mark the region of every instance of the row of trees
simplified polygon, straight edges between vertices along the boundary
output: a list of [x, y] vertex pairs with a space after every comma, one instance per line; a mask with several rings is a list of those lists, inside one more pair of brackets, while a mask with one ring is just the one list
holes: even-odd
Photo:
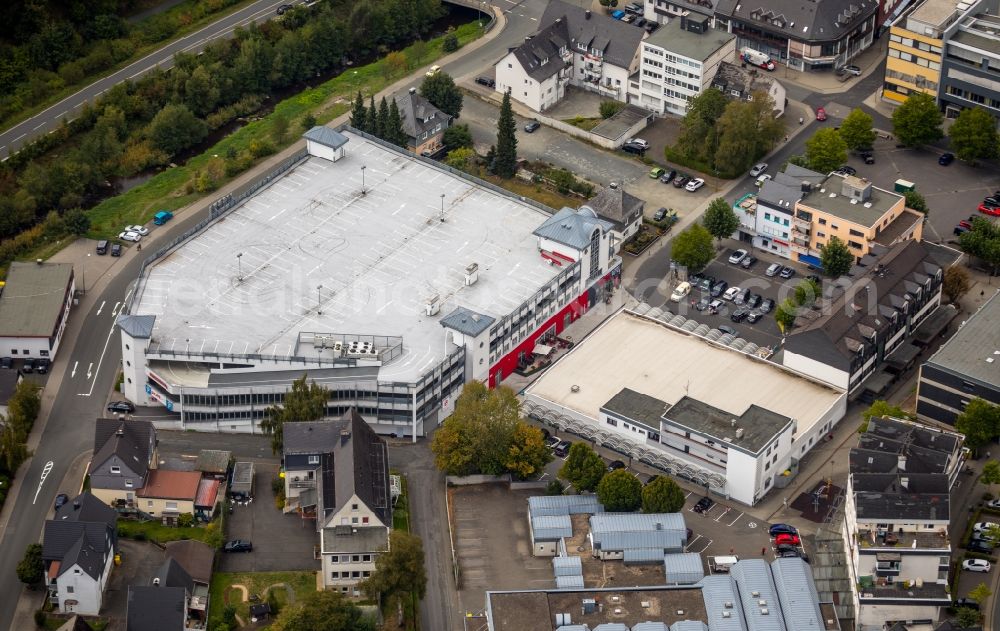
[[466, 384], [456, 401], [454, 412], [434, 434], [431, 445], [437, 467], [449, 475], [461, 476], [476, 474], [499, 475], [509, 473], [518, 479], [532, 478], [538, 475], [552, 458], [552, 454], [545, 444], [542, 432], [524, 421], [521, 416], [520, 403], [512, 389], [502, 386], [491, 390], [481, 382], [474, 381]]
[[570, 449], [565, 462], [559, 472], [559, 477], [566, 480], [581, 492], [596, 491], [597, 497], [606, 510], [613, 512], [629, 512], [641, 509], [647, 513], [678, 512], [683, 505], [685, 498], [683, 491], [670, 477], [656, 476], [643, 486], [636, 477], [624, 469], [619, 469], [609, 472], [602, 458], [586, 443], [574, 443]]
[[[233, 38], [213, 41], [200, 55], [178, 54], [173, 68], [168, 72], [155, 71], [137, 81], [117, 84], [68, 124], [28, 146], [0, 165], [0, 239], [9, 238], [38, 223], [51, 212], [87, 206], [103, 192], [108, 179], [128, 176], [175, 161], [178, 155], [204, 140], [207, 134], [239, 117], [258, 111], [273, 90], [301, 83], [346, 62], [348, 55], [359, 56], [395, 42], [407, 41], [426, 32], [441, 13], [440, 0], [383, 0], [355, 4], [346, 19], [332, 3], [320, 3], [309, 9], [299, 7], [278, 20], [237, 30]], [[238, 171], [274, 149], [265, 142], [259, 142], [244, 156], [227, 156], [220, 171], [227, 174], [231, 164]]]
[[972, 228], [959, 236], [959, 244], [962, 250], [971, 256], [978, 258], [991, 268], [991, 274], [996, 275], [1000, 269], [1000, 229], [990, 221], [982, 217], [975, 217], [972, 221]]
[[9, 401], [6, 416], [0, 415], [0, 464], [4, 470], [12, 476], [18, 468], [30, 455], [27, 445], [28, 437], [40, 410], [40, 386], [28, 380], [22, 380], [17, 386], [14, 394]]
[[403, 148], [407, 146], [407, 135], [403, 127], [402, 119], [395, 98], [388, 102], [385, 96], [382, 97], [380, 104], [376, 107], [373, 94], [370, 98], [370, 104], [366, 109], [362, 93], [359, 90], [353, 105], [350, 118], [350, 123], [352, 127], [368, 133]]
[[688, 110], [681, 123], [681, 133], [675, 145], [667, 149], [666, 158], [701, 166], [703, 170], [714, 171], [725, 176], [734, 176], [743, 172], [762, 156], [769, 152], [785, 134], [783, 123], [774, 116], [775, 102], [765, 93], [755, 93], [750, 101], [730, 100], [718, 90], [707, 90], [690, 101]]
[[[1000, 155], [1000, 143], [995, 120], [984, 108], [967, 108], [962, 111], [949, 128], [948, 135], [951, 147], [959, 159], [975, 163], [979, 160], [991, 159]], [[945, 137], [942, 128], [943, 116], [933, 96], [922, 93], [912, 93], [893, 113], [892, 119], [894, 133], [901, 143], [911, 147], [915, 147], [935, 142]]]

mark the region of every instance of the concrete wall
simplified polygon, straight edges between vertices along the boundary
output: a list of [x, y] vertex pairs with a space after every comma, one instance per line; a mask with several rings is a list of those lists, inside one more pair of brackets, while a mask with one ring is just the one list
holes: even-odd
[[804, 355], [793, 353], [786, 348], [783, 354], [783, 366], [792, 369], [839, 388], [847, 390], [850, 375], [845, 371], [840, 370], [812, 359]]

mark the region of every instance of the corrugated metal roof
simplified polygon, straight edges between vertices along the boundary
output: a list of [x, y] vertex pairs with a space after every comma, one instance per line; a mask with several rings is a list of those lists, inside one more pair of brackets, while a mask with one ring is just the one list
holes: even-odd
[[771, 570], [782, 612], [789, 627], [795, 631], [823, 631], [825, 627], [818, 603], [819, 598], [809, 566], [800, 557], [778, 558], [771, 562]]
[[623, 551], [623, 562], [626, 564], [651, 563], [661, 563], [664, 556], [663, 548], [630, 548]]
[[147, 339], [151, 337], [152, 332], [155, 322], [156, 315], [118, 315], [117, 324], [122, 330], [135, 339]]
[[762, 559], [746, 559], [738, 562], [731, 567], [729, 574], [737, 588], [747, 624], [748, 631], [788, 631], [783, 621], [780, 604], [777, 598], [777, 592], [767, 562]]
[[684, 533], [678, 533], [674, 531], [652, 531], [648, 532], [606, 532], [598, 536], [595, 532], [593, 539], [596, 548], [607, 551], [612, 551], [649, 548], [658, 548], [663, 552], [681, 552], [684, 544]]
[[595, 495], [564, 495], [560, 496], [536, 496], [528, 498], [529, 512], [532, 517], [551, 515], [563, 515], [603, 513], [604, 509]]
[[[685, 620], [683, 621], [677, 621], [670, 626], [670, 631], [708, 631], [710, 627], [700, 621]], [[637, 631], [635, 626], [632, 631]]]
[[531, 518], [533, 540], [537, 541], [558, 540], [556, 539], [572, 536], [572, 523], [569, 515], [564, 515], [550, 516], [544, 515]]
[[596, 532], [633, 532], [656, 531], [671, 531], [686, 533], [686, 526], [683, 515], [679, 513], [652, 513], [648, 514], [632, 513], [606, 513], [592, 516], [589, 521], [592, 530]]
[[667, 584], [693, 584], [704, 578], [704, 569], [700, 555], [696, 553], [679, 553], [665, 555], [663, 559]]
[[303, 138], [336, 149], [346, 144], [349, 140], [346, 136], [332, 129], [322, 126], [315, 126], [303, 134]]
[[632, 626], [632, 631], [668, 631], [668, 628], [666, 624], [662, 622], [651, 622], [642, 622]]
[[558, 589], [584, 589], [584, 583], [582, 575], [574, 575], [572, 576], [559, 576], [555, 577], [556, 587]]
[[598, 625], [593, 628], [593, 631], [629, 631], [629, 627], [622, 623], [613, 622], [615, 623], [603, 623]]
[[702, 592], [707, 614], [706, 618], [710, 622], [712, 631], [746, 631], [741, 603], [738, 601], [734, 581], [727, 575], [714, 575], [705, 577], [701, 582]]
[[554, 575], [557, 577], [562, 576], [582, 575], [582, 558], [575, 556], [560, 556], [552, 558]]

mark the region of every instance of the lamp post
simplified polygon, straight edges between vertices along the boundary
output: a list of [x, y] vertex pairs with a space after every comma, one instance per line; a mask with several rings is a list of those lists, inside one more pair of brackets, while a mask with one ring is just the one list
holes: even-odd
[[444, 220], [444, 201], [445, 195], [443, 192], [440, 196], [441, 202], [440, 221], [443, 222]]
[[317, 303], [318, 312], [317, 310], [318, 315], [322, 315], [321, 306], [321, 291], [323, 287], [321, 283], [317, 287]]
[[242, 251], [236, 255], [238, 262], [238, 277], [240, 282], [242, 282], [243, 278], [242, 272], [241, 261], [243, 255]]
[[365, 172], [366, 166], [362, 164], [361, 168], [362, 184], [362, 195], [366, 195], [365, 180]]
[[85, 294], [86, 290], [85, 273], [87, 262], [91, 255], [90, 253], [87, 253], [86, 257], [82, 265], [81, 269], [82, 291], [81, 293]]

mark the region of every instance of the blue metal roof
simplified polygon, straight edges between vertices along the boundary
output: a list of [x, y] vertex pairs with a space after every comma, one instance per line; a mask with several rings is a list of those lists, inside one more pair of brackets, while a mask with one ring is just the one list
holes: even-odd
[[686, 535], [686, 526], [683, 515], [679, 513], [651, 513], [647, 514], [635, 513], [605, 513], [592, 516], [589, 521], [592, 530], [596, 532], [635, 532], [670, 531], [679, 532]]
[[150, 338], [154, 326], [156, 315], [119, 315], [117, 321], [117, 325], [130, 336], [136, 339], [146, 339]]
[[[683, 621], [678, 621], [672, 624], [669, 631], [708, 631], [710, 627], [700, 621], [685, 620]], [[637, 631], [635, 626], [632, 631]]]
[[548, 219], [532, 233], [535, 235], [544, 238], [581, 250], [589, 246], [593, 232], [598, 228], [605, 232], [610, 231], [614, 225], [605, 220], [599, 218], [593, 209], [586, 207], [576, 210], [565, 207]]
[[668, 628], [666, 624], [662, 622], [644, 622], [638, 623], [632, 627], [632, 631], [668, 631]]
[[495, 318], [488, 315], [477, 313], [466, 308], [462, 307], [457, 307], [449, 314], [440, 320], [440, 324], [445, 327], [453, 329], [467, 335], [475, 337], [487, 329], [495, 322]]
[[559, 556], [552, 559], [554, 575], [557, 577], [562, 576], [582, 575], [582, 559], [577, 556]]
[[789, 627], [795, 631], [823, 631], [825, 627], [818, 603], [819, 599], [810, 568], [800, 557], [778, 558], [771, 562], [770, 566], [782, 612]]
[[692, 584], [696, 583], [704, 578], [704, 569], [700, 554], [694, 553], [678, 553], [665, 555], [663, 559], [667, 584]]
[[572, 536], [572, 524], [570, 515], [557, 515], [555, 516], [544, 515], [531, 518], [533, 541], [549, 541]]
[[734, 581], [727, 575], [720, 574], [705, 577], [701, 582], [703, 598], [711, 631], [747, 631], [744, 621], [742, 607], [737, 595]]
[[584, 495], [538, 496], [528, 497], [529, 513], [532, 517], [548, 515], [563, 515], [603, 513], [604, 509], [597, 499], [596, 495], [589, 494]]
[[303, 134], [303, 138], [336, 149], [346, 144], [349, 140], [346, 136], [332, 129], [322, 126], [315, 126]]
[[556, 576], [555, 579], [557, 589], [584, 589], [584, 583], [582, 575], [574, 575], [572, 576]]
[[630, 631], [628, 626], [622, 623], [603, 623], [594, 627], [592, 631]]
[[592, 531], [595, 548], [606, 551], [623, 551], [631, 549], [644, 549], [657, 548], [663, 553], [682, 552], [684, 544], [684, 534], [673, 531], [627, 532], [604, 532], [599, 535]]
[[[783, 621], [780, 602], [777, 597], [777, 591], [767, 562], [762, 559], [746, 559], [738, 562], [731, 567], [729, 574], [737, 588], [747, 624], [748, 631], [788, 631]], [[767, 614], [762, 613], [766, 610]]]
[[626, 564], [651, 563], [662, 563], [664, 555], [663, 548], [628, 548], [623, 551], [623, 562]]

